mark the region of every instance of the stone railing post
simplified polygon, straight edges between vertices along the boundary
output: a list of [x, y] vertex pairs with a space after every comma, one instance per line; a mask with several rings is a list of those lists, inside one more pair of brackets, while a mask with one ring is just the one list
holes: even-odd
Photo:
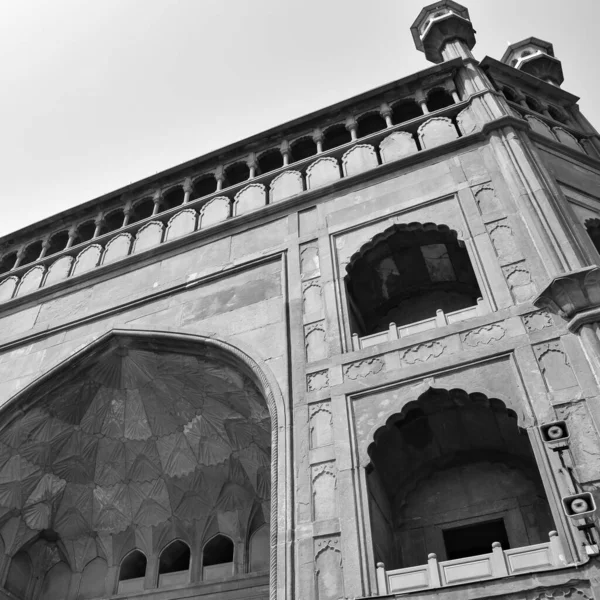
[[387, 577], [385, 568], [384, 563], [380, 562], [377, 565], [377, 577], [378, 595], [386, 595], [389, 593], [387, 581]]
[[495, 577], [504, 577], [509, 575], [508, 571], [505, 555], [499, 542], [494, 542], [492, 545], [492, 555], [491, 559], [492, 567], [492, 575]]
[[436, 553], [430, 553], [428, 556], [428, 568], [430, 587], [433, 588], [438, 588], [442, 586], [439, 569], [439, 565]]

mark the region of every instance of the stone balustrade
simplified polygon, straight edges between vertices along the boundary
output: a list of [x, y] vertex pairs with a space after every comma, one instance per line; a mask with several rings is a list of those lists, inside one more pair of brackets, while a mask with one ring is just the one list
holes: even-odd
[[[122, 227], [108, 233], [102, 233], [102, 217], [93, 221], [93, 235], [85, 242], [77, 243], [74, 229], [70, 230], [66, 249], [51, 254], [47, 253], [48, 243], [44, 244], [38, 260], [22, 266], [18, 254], [15, 266], [0, 279], [0, 302], [5, 302], [116, 262], [130, 255], [142, 253], [197, 231], [214, 227], [223, 222], [289, 199], [312, 190], [333, 184], [339, 180], [356, 176], [390, 162], [405, 159], [413, 155], [451, 142], [476, 130], [468, 102], [459, 102], [433, 112], [424, 114], [394, 126], [388, 118], [384, 128], [359, 138], [350, 121], [351, 141], [324, 151], [320, 143], [317, 154], [291, 163], [287, 158], [282, 166], [264, 174], [257, 174], [250, 169], [252, 178], [224, 188], [222, 175], [216, 190], [197, 199], [190, 199], [190, 185], [184, 185], [183, 203], [160, 212], [157, 207], [173, 189], [142, 198], [138, 203], [126, 202]], [[130, 218], [142, 201], [148, 203], [147, 216], [132, 223]]]
[[429, 554], [427, 564], [387, 571], [382, 563], [378, 563], [377, 568], [378, 591], [380, 596], [408, 593], [420, 590], [439, 588], [533, 572], [559, 568], [567, 566], [563, 549], [557, 531], [552, 531], [549, 535], [549, 542], [518, 548], [503, 550], [498, 542], [492, 544], [492, 553], [445, 561], [438, 561], [435, 553]]

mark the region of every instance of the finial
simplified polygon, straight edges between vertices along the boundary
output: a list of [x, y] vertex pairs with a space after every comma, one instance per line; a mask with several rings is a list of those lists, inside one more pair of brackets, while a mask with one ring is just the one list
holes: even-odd
[[501, 60], [503, 63], [550, 83], [558, 87], [561, 85], [564, 80], [561, 62], [555, 57], [552, 44], [535, 37], [531, 37], [519, 42], [509, 45]]

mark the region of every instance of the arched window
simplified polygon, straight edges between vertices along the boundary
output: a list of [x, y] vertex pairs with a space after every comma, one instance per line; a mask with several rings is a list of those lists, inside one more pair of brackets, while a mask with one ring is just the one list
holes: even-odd
[[20, 265], [23, 266], [31, 263], [37, 261], [41, 253], [42, 247], [42, 241], [36, 241], [28, 246], [25, 251], [22, 259]]
[[161, 212], [173, 208], [182, 204], [184, 199], [185, 193], [182, 186], [178, 186], [168, 190], [164, 195], [161, 204]]
[[268, 571], [270, 562], [270, 534], [268, 525], [264, 523], [251, 532], [248, 547], [248, 568], [249, 572], [261, 572]]
[[586, 220], [585, 225], [587, 232], [598, 253], [600, 253], [600, 219], [590, 219]]
[[376, 132], [385, 129], [387, 125], [385, 120], [379, 113], [373, 112], [358, 118], [358, 132], [357, 134], [359, 138]]
[[438, 88], [429, 92], [426, 102], [428, 108], [430, 112], [433, 112], [445, 108], [454, 104], [454, 101], [450, 93], [444, 89]]
[[192, 199], [202, 198], [203, 197], [213, 193], [217, 190], [217, 181], [213, 174], [202, 176], [195, 180], [193, 184], [193, 194]]
[[147, 565], [147, 559], [144, 553], [136, 549], [127, 554], [121, 563], [119, 574], [119, 581], [118, 592], [121, 593], [140, 591], [144, 590], [144, 581]]
[[407, 403], [400, 413], [393, 415], [376, 433], [368, 451], [370, 462], [367, 468], [367, 481], [375, 558], [390, 569], [426, 564], [429, 553], [435, 552], [440, 561], [492, 553], [493, 542], [499, 542], [504, 550], [548, 542], [548, 533], [554, 529], [552, 516], [527, 431], [520, 427], [515, 413], [499, 400], [458, 390], [430, 389], [415, 401]]
[[409, 225], [394, 225], [376, 237], [353, 256], [347, 268], [346, 282], [352, 318], [352, 329], [357, 333], [364, 335], [386, 330], [391, 322], [400, 326], [435, 317], [438, 310], [449, 313], [477, 305], [481, 293], [466, 249], [455, 233], [445, 226], [413, 224]]
[[48, 256], [52, 255], [65, 249], [67, 245], [69, 238], [68, 231], [62, 231], [53, 235], [50, 239], [50, 244], [46, 254]]
[[10, 271], [15, 265], [17, 256], [15, 252], [11, 252], [3, 257], [0, 262], [0, 274], [6, 273]]
[[317, 154], [317, 146], [315, 141], [310, 137], [304, 137], [294, 141], [291, 145], [292, 162], [296, 162]]
[[154, 209], [154, 203], [153, 199], [148, 197], [136, 203], [133, 207], [129, 223], [134, 223], [150, 217], [153, 213]]
[[77, 244], [87, 242], [93, 238], [96, 226], [94, 221], [87, 221], [77, 227], [77, 234], [75, 242]]
[[118, 209], [107, 214], [104, 219], [101, 231], [101, 234], [108, 233], [120, 229], [123, 225], [124, 219], [124, 215], [122, 209]]
[[225, 180], [224, 187], [229, 187], [243, 182], [249, 179], [250, 173], [249, 166], [244, 162], [238, 162], [233, 164], [226, 168], [225, 173]]
[[347, 143], [351, 141], [351, 135], [344, 124], [338, 124], [330, 127], [324, 132], [323, 149], [324, 151], [329, 150]]
[[423, 116], [423, 111], [419, 105], [413, 100], [407, 100], [396, 103], [392, 107], [392, 120], [395, 125]]
[[190, 548], [186, 543], [180, 540], [175, 540], [165, 547], [160, 555], [159, 564], [159, 586], [171, 585], [185, 583], [189, 582], [190, 552]]
[[283, 156], [281, 152], [278, 148], [274, 148], [276, 149], [271, 149], [261, 154], [258, 158], [258, 165], [260, 173], [264, 174], [282, 167], [283, 165]]
[[233, 575], [234, 544], [230, 538], [222, 534], [218, 534], [209, 540], [204, 546], [202, 559], [203, 567], [203, 580], [209, 580], [227, 578]]

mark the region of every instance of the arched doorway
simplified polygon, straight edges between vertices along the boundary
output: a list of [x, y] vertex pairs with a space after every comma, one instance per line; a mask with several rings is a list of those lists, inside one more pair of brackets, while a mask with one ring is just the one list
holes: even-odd
[[370, 459], [366, 473], [375, 561], [384, 563], [388, 570], [427, 564], [429, 554], [435, 553], [439, 561], [491, 553], [493, 542], [499, 542], [504, 549], [522, 547], [548, 541], [548, 534], [554, 527], [549, 505], [527, 433], [518, 423], [516, 415], [499, 400], [489, 399], [482, 394], [468, 394], [461, 390], [431, 389], [390, 418], [376, 433], [368, 452]]
[[[215, 532], [229, 537], [242, 551], [231, 571], [231, 578], [244, 576], [247, 562], [243, 549], [248, 547], [257, 505], [271, 526], [271, 448], [275, 415], [272, 398], [254, 369], [222, 345], [199, 343], [192, 338], [124, 334], [110, 335], [17, 397], [0, 415], [0, 534], [14, 543], [5, 553], [19, 557], [16, 568], [26, 563], [24, 556], [42, 540], [53, 549], [54, 559], [46, 563], [33, 561], [33, 578], [41, 582], [28, 596], [36, 600], [43, 589], [65, 588], [69, 579], [78, 581], [77, 599], [110, 596], [135, 579], [135, 589], [153, 590], [165, 585], [198, 585], [202, 584], [201, 549]], [[188, 569], [166, 573], [160, 559], [166, 549], [178, 544], [189, 548]], [[145, 574], [119, 581], [122, 562], [135, 549], [148, 558]]]

